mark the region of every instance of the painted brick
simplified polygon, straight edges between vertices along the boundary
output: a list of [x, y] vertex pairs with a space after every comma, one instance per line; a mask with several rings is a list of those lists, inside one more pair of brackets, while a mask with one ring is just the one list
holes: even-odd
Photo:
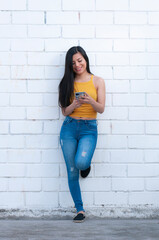
[[46, 19], [47, 24], [65, 24], [63, 25], [68, 24], [78, 24], [79, 22], [78, 12], [47, 12], [46, 18], [47, 20]]
[[114, 42], [114, 51], [123, 52], [144, 52], [146, 48], [146, 45], [145, 40], [137, 40], [132, 39], [126, 40], [128, 39], [115, 39]]
[[110, 120], [124, 120], [128, 118], [128, 109], [124, 107], [107, 107], [107, 111], [105, 111], [102, 115], [98, 115], [98, 119], [105, 120], [103, 119]]
[[139, 38], [143, 39], [152, 38], [158, 38], [159, 36], [159, 27], [157, 26], [144, 25], [142, 26], [131, 26], [130, 29], [130, 38]]
[[146, 134], [155, 134], [153, 135], [159, 134], [159, 124], [157, 120], [157, 122], [153, 121], [151, 122], [146, 122]]
[[0, 12], [0, 24], [7, 24], [11, 23], [11, 16], [10, 12]]
[[[6, 209], [9, 205], [10, 207], [11, 208], [23, 208], [25, 200], [25, 194], [22, 192], [2, 192], [1, 195], [0, 201], [0, 205], [5, 207]], [[12, 199], [12, 201], [9, 200]]]
[[15, 94], [10, 94], [10, 102], [11, 106], [41, 106], [43, 102], [43, 96], [40, 94], [26, 94], [22, 93], [24, 94], [18, 93], [19, 94], [13, 93]]
[[159, 50], [158, 39], [154, 39], [152, 40], [147, 40], [147, 48], [148, 52], [159, 52]]
[[127, 166], [125, 165], [116, 164], [116, 165], [108, 163], [109, 164], [96, 164], [95, 169], [95, 176], [98, 177], [114, 177], [112, 176], [117, 177], [122, 177], [126, 176]]
[[50, 121], [44, 122], [44, 133], [49, 134], [54, 134], [52, 133], [58, 134], [60, 131], [61, 123], [60, 125], [59, 120], [54, 120], [56, 121]]
[[[0, 51], [3, 51], [1, 52], [5, 51], [9, 51], [10, 49], [10, 40], [8, 39], [0, 39]], [[1, 68], [1, 67], [0, 66], [0, 68]]]
[[133, 191], [131, 192], [136, 191], [143, 191], [144, 189], [144, 179], [136, 178], [113, 178], [112, 181], [112, 190], [115, 191]]
[[58, 146], [58, 139], [56, 135], [49, 135], [41, 136], [43, 135], [38, 136], [32, 135], [34, 136], [26, 136], [26, 147], [29, 148], [57, 148]]
[[29, 80], [28, 83], [28, 92], [38, 92], [43, 93], [52, 92], [56, 92], [56, 93], [58, 92], [58, 88], [59, 82], [58, 80], [37, 80], [39, 81], [35, 80]]
[[82, 191], [89, 192], [93, 191], [91, 192], [97, 191], [95, 192], [110, 191], [111, 189], [111, 179], [103, 178], [89, 178], [85, 179], [81, 179], [81, 185], [80, 183]]
[[72, 10], [77, 11], [84, 10], [82, 11], [94, 10], [95, 8], [95, 0], [86, 0], [76, 1], [76, 2], [72, 0], [62, 0], [62, 10]]
[[26, 173], [26, 177], [35, 178], [33, 177], [37, 178], [42, 177], [46, 178], [53, 177], [58, 177], [59, 175], [59, 165], [57, 164], [28, 164], [27, 167]]
[[141, 24], [146, 24], [147, 22], [147, 14], [142, 12], [116, 12], [115, 15], [115, 24], [136, 24], [134, 25]]
[[8, 159], [8, 155], [6, 150], [0, 150], [0, 154], [1, 158], [0, 159], [0, 163], [6, 163]]
[[128, 10], [128, 0], [114, 0], [110, 1], [106, 0], [96, 0], [96, 9], [99, 10]]
[[158, 176], [158, 172], [159, 166], [155, 164], [147, 164], [143, 165], [139, 164], [135, 164], [133, 165], [128, 165], [128, 176], [134, 177], [135, 176], [140, 177], [145, 176], [154, 177]]
[[143, 11], [155, 11], [159, 10], [158, 1], [156, 0], [139, 0], [141, 1], [135, 0], [130, 0], [130, 10]]
[[3, 10], [8, 10], [6, 11], [11, 10], [26, 10], [26, 0], [20, 0], [22, 1], [16, 0], [14, 0], [14, 2], [11, 0], [7, 0], [5, 1], [0, 1], [0, 9]]
[[26, 38], [27, 36], [27, 26], [23, 25], [0, 25], [0, 30], [2, 39], [3, 38]]
[[8, 150], [8, 162], [11, 163], [39, 163], [41, 160], [41, 155], [40, 150], [35, 150], [37, 149], [32, 150], [20, 149], [21, 150], [17, 149], [18, 150], [14, 149], [15, 150]]
[[0, 106], [5, 106], [9, 105], [9, 94], [5, 93], [7, 94], [3, 93], [1, 94], [0, 95], [0, 100], [1, 98]]
[[108, 121], [98, 121], [98, 133], [101, 134], [110, 134], [111, 132], [111, 123]]
[[23, 178], [11, 178], [9, 179], [8, 180], [8, 190], [11, 192], [32, 192], [32, 191], [34, 192], [41, 191], [41, 179], [35, 178], [29, 178], [31, 179]]
[[0, 126], [0, 133], [3, 134], [8, 133], [9, 127], [9, 122], [6, 121], [4, 122], [1, 121]]
[[111, 156], [111, 162], [116, 163], [142, 163], [144, 158], [143, 151], [141, 150], [135, 150], [127, 149], [125, 150], [111, 150], [110, 154]]
[[47, 120], [45, 119], [50, 119], [50, 120], [54, 119], [58, 119], [59, 115], [59, 109], [56, 107], [41, 107], [43, 108], [35, 107], [31, 107], [27, 109], [27, 119], [39, 119], [39, 120], [43, 119]]
[[32, 121], [15, 121], [10, 123], [10, 132], [14, 134], [16, 133], [17, 134], [38, 134], [42, 133], [42, 122]]
[[111, 81], [112, 80], [107, 80], [106, 83], [106, 89], [107, 93], [125, 93], [129, 92], [129, 81], [127, 80], [121, 80], [123, 81], [119, 80], [115, 80]]
[[1, 183], [0, 186], [0, 192], [7, 192], [8, 188], [8, 179], [6, 178], [0, 178]]
[[131, 122], [133, 121], [129, 122], [125, 121], [120, 122], [116, 121], [113, 121], [112, 124], [112, 134], [122, 134], [120, 135], [127, 134], [144, 134], [144, 123], [142, 122], [135, 122], [137, 121]]
[[93, 157], [93, 162], [95, 163], [98, 162], [96, 163], [100, 162], [98, 163], [106, 162], [110, 162], [110, 154], [108, 150], [102, 149], [96, 149]]
[[126, 26], [120, 26], [120, 27], [113, 25], [110, 25], [106, 26], [97, 26], [96, 29], [96, 37], [99, 38], [108, 38], [112, 39], [117, 38], [128, 38], [128, 27]]
[[26, 12], [20, 11], [22, 12], [13, 12], [12, 17], [12, 23], [15, 24], [43, 24], [44, 22], [44, 13], [42, 12], [34, 12], [24, 11]]
[[71, 26], [63, 26], [62, 31], [62, 37], [65, 38], [92, 38], [96, 35], [95, 34], [94, 26], [90, 26], [82, 25], [75, 26], [69, 25]]
[[0, 79], [8, 79], [10, 75], [10, 70], [8, 66], [1, 66], [0, 69]]
[[115, 136], [108, 135], [104, 136], [106, 135], [101, 135], [98, 137], [97, 148], [107, 148], [105, 149], [110, 148], [126, 148], [127, 146], [127, 141], [126, 136], [121, 136], [115, 135], [117, 136], [113, 135]]
[[159, 17], [157, 12], [149, 12], [148, 17], [148, 23], [150, 24], [154, 24], [158, 25], [159, 23]]
[[12, 107], [0, 107], [0, 119], [18, 119], [16, 120], [20, 119], [24, 119], [26, 115], [25, 113], [25, 109], [24, 108]]
[[148, 66], [154, 65], [158, 65], [159, 58], [159, 54], [157, 53], [138, 53], [136, 54], [130, 54], [130, 64], [133, 65], [150, 65]]
[[155, 81], [157, 80], [150, 80], [152, 81], [147, 80], [143, 80], [141, 81], [137, 80], [133, 80], [132, 82], [131, 80], [131, 90], [132, 92], [149, 93], [158, 93], [159, 91], [159, 80]]
[[158, 106], [159, 99], [159, 95], [157, 94], [147, 94], [147, 106]]
[[113, 97], [113, 106], [144, 106], [145, 104], [145, 95], [143, 94], [114, 94]]
[[88, 39], [84, 40], [81, 39], [80, 41], [80, 45], [85, 49], [86, 49], [87, 53], [89, 51], [95, 52], [98, 51], [96, 52], [112, 51], [112, 40], [108, 39], [104, 40], [104, 41], [100, 39], [90, 39], [92, 40]]
[[60, 10], [61, 8], [61, 0], [52, 1], [50, 0], [44, 0], [46, 1], [40, 0], [28, 0], [28, 10], [32, 10], [47, 11], [45, 10], [53, 11]]
[[154, 163], [152, 162], [156, 163], [154, 162], [158, 163], [159, 161], [159, 151], [154, 149], [152, 150], [147, 149], [147, 151], [146, 149], [144, 153], [145, 157], [145, 162], [151, 162]]
[[27, 63], [27, 57], [26, 53], [1, 53], [1, 64], [4, 65], [23, 65]]
[[115, 65], [114, 70], [114, 79], [130, 79], [134, 80], [135, 79], [145, 79], [146, 75], [146, 68], [144, 67], [136, 67], [132, 66], [130, 67], [124, 66], [116, 67]]
[[146, 108], [139, 107], [137, 108], [133, 108], [129, 110], [129, 119], [132, 120], [158, 120], [159, 118], [158, 107], [152, 107]]
[[34, 51], [32, 52], [39, 51], [43, 51], [44, 49], [44, 41], [41, 39], [12, 39], [11, 44], [11, 50], [14, 51]]
[[54, 67], [56, 66], [50, 67], [52, 66], [46, 66], [45, 69], [45, 79], [56, 79], [54, 80], [60, 79], [60, 81], [63, 76], [64, 72], [64, 67], [58, 67], [60, 66]]
[[49, 65], [53, 65], [53, 64], [57, 65], [61, 65], [63, 63], [62, 58], [62, 56], [58, 54], [48, 53], [32, 53], [28, 54], [28, 64], [31, 65], [43, 65], [41, 66]]
[[154, 179], [150, 178], [146, 178], [145, 180], [146, 190], [151, 191], [158, 191], [158, 183], [159, 179], [157, 178]]
[[1, 164], [0, 173], [1, 178], [2, 176], [5, 177], [25, 177], [26, 167], [25, 165], [21, 164], [19, 164], [15, 169], [15, 165], [13, 164]]
[[42, 162], [45, 163], [63, 163], [64, 161], [62, 154], [61, 149], [49, 149], [45, 150], [42, 150]]
[[61, 51], [59, 52], [64, 51], [64, 52], [73, 46], [77, 46], [78, 44], [78, 40], [74, 39], [66, 39], [68, 40], [64, 39], [60, 38], [61, 39], [57, 38], [59, 39], [46, 39], [45, 42], [45, 50], [48, 51], [56, 51], [54, 52]]
[[33, 26], [29, 25], [28, 28], [28, 36], [32, 38], [34, 37], [35, 38], [53, 38], [60, 37], [61, 35], [61, 31], [59, 30], [61, 30], [59, 26], [54, 26], [42, 25], [38, 26], [34, 25]]
[[60, 180], [62, 179], [54, 178], [43, 178], [42, 181], [42, 188], [44, 192], [58, 192], [60, 187]]
[[98, 24], [102, 25], [107, 24], [113, 24], [113, 13], [109, 12], [103, 12], [99, 11], [101, 12], [81, 12], [80, 15], [80, 23], [83, 24], [93, 24], [98, 25]]
[[26, 205], [30, 207], [58, 207], [58, 193], [52, 192], [26, 192], [25, 197], [26, 195]]
[[150, 191], [152, 192], [131, 192], [129, 196], [129, 204], [139, 204], [143, 205], [147, 204], [152, 205], [157, 205], [157, 203], [159, 199], [159, 194], [158, 192], [154, 192]]
[[96, 59], [97, 66], [98, 65], [124, 65], [129, 63], [129, 57], [127, 53], [123, 54], [125, 53], [120, 54], [122, 53], [119, 54], [115, 53], [108, 53], [106, 54], [97, 54]]
[[159, 70], [158, 66], [151, 66], [149, 67], [148, 68], [148, 79], [158, 79], [159, 81]]
[[25, 78], [32, 79], [43, 79], [44, 77], [44, 67], [42, 66], [12, 66], [11, 69], [11, 75], [12, 79], [27, 79]]
[[[129, 136], [128, 139], [128, 144], [130, 148], [139, 148], [137, 149], [141, 148], [146, 149], [144, 148], [148, 149], [146, 148], [158, 149], [159, 147], [159, 137], [154, 135], [155, 136], [137, 136], [133, 135], [135, 136]], [[153, 170], [153, 169], [149, 167], [151, 166], [148, 167]], [[155, 170], [155, 167], [154, 168]]]
[[129, 193], [113, 192], [97, 192], [99, 193], [95, 193], [95, 205], [119, 205], [123, 204], [121, 205], [127, 204], [128, 194]]
[[25, 92], [26, 90], [26, 81], [16, 80], [2, 80], [0, 81], [1, 83], [0, 88], [0, 92], [6, 92], [4, 93], [13, 92]]

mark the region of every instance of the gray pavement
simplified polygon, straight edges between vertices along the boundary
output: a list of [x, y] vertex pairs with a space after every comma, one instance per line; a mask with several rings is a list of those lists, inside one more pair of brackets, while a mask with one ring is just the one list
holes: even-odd
[[106, 218], [94, 219], [88, 218], [82, 223], [74, 223], [71, 219], [65, 220], [29, 220], [0, 220], [0, 240], [61, 240], [65, 239], [70, 240], [74, 239], [81, 240], [144, 240], [159, 240], [159, 219], [104, 219]]

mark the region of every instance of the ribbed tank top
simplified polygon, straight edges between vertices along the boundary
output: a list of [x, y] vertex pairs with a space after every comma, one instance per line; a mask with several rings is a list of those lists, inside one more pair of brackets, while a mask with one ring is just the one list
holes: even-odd
[[[85, 92], [89, 95], [96, 101], [97, 101], [97, 92], [93, 82], [93, 75], [91, 75], [91, 79], [89, 81], [85, 82], [74, 82], [74, 99], [75, 97], [75, 92]], [[92, 104], [85, 104], [87, 103], [83, 104], [78, 108], [77, 108], [68, 116], [73, 117], [79, 117], [90, 118], [94, 118], [94, 120], [97, 116], [97, 113], [93, 108], [91, 105]]]

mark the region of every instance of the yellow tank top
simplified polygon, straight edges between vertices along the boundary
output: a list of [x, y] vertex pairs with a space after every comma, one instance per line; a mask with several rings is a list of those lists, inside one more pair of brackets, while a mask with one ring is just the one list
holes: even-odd
[[[97, 101], [97, 92], [93, 82], [93, 75], [91, 75], [91, 79], [89, 81], [85, 82], [74, 82], [74, 99], [75, 97], [75, 92], [85, 92], [89, 95], [96, 101]], [[90, 104], [82, 104], [80, 107], [75, 109], [69, 116], [72, 117], [80, 117], [91, 118], [95, 118], [97, 117], [97, 113]]]

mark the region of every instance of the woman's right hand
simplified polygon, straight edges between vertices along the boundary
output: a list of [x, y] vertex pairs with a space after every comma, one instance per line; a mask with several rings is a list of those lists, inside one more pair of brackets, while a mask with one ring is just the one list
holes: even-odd
[[74, 107], [74, 109], [78, 108], [83, 104], [81, 103], [76, 99], [74, 99], [72, 103]]

